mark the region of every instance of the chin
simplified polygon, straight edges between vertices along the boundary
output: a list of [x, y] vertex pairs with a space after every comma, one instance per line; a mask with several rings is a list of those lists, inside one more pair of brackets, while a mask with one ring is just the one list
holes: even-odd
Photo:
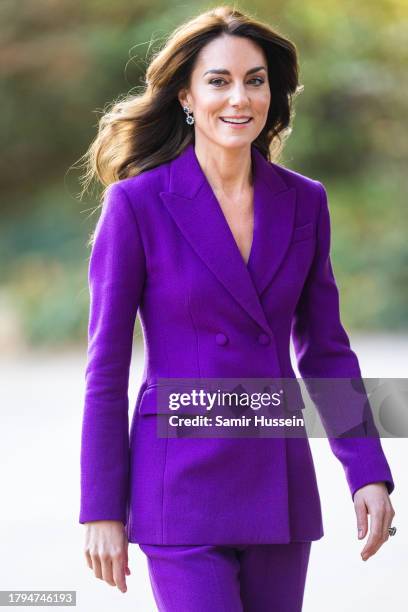
[[248, 137], [248, 134], [245, 138], [241, 137], [233, 137], [216, 141], [218, 145], [225, 148], [230, 149], [238, 148], [248, 146], [252, 143], [255, 137]]

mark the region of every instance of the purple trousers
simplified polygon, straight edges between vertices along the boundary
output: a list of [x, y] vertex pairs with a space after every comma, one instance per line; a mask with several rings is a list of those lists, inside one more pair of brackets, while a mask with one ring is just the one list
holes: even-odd
[[286, 543], [239, 546], [192, 545], [160, 545], [138, 544], [147, 557], [149, 575], [154, 596], [159, 612], [300, 612], [302, 607], [306, 576], [312, 541]]

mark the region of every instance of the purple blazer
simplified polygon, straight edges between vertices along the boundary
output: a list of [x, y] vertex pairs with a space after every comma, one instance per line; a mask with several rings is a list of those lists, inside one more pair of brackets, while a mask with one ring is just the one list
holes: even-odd
[[[79, 523], [104, 519], [124, 521], [130, 542], [162, 544], [251, 544], [317, 540], [324, 535], [320, 500], [309, 442], [306, 438], [158, 438], [156, 431], [156, 393], [158, 378], [283, 377], [296, 378], [290, 359], [290, 339], [292, 335], [301, 377], [361, 377], [359, 363], [340, 320], [339, 296], [330, 260], [330, 221], [326, 190], [320, 182], [270, 162], [252, 145], [251, 151], [254, 174], [254, 239], [246, 266], [218, 202], [198, 162], [193, 144], [189, 144], [177, 158], [140, 174], [110, 185], [97, 226], [89, 264], [90, 307], [88, 352], [81, 450], [81, 502]], [[329, 438], [330, 447], [343, 466], [351, 494], [370, 482], [385, 481], [390, 494], [395, 485], [379, 438]], [[145, 366], [129, 433], [128, 385], [133, 333], [137, 311], [142, 325], [145, 351]]]

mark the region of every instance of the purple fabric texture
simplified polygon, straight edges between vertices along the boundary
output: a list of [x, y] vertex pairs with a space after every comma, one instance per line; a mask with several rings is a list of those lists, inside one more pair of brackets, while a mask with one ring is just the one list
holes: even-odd
[[308, 566], [312, 542], [293, 542], [286, 544], [252, 545], [240, 547], [214, 546], [174, 546], [141, 544], [140, 548], [147, 556], [150, 580], [158, 612], [191, 612], [201, 610], [216, 612], [243, 612], [247, 611], [262, 612], [301, 612]]
[[[340, 319], [339, 296], [330, 259], [330, 222], [327, 195], [322, 183], [267, 161], [255, 147], [251, 147], [254, 181], [254, 236], [248, 264], [243, 260], [221, 208], [201, 168], [192, 142], [172, 161], [109, 186], [97, 226], [89, 264], [90, 311], [86, 382], [81, 445], [81, 500], [79, 522], [107, 519], [124, 521], [130, 542], [157, 544], [261, 544], [316, 540], [323, 536], [322, 513], [314, 466], [308, 438], [163, 439], [156, 436], [156, 392], [158, 378], [282, 377], [296, 378], [290, 359], [290, 338], [292, 334], [300, 374], [304, 379], [317, 377], [360, 378], [360, 367]], [[384, 480], [390, 493], [395, 485], [379, 438], [329, 438], [330, 448], [343, 466], [351, 495], [365, 484]], [[129, 433], [128, 386], [134, 324], [139, 312], [145, 349], [145, 366]]]

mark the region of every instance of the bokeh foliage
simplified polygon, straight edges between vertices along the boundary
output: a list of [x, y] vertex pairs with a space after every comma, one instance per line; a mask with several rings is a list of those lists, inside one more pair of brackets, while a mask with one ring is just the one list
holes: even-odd
[[[5, 148], [0, 160], [2, 188], [0, 238], [0, 318], [5, 307], [15, 309], [28, 342], [61, 344], [82, 341], [86, 334], [88, 300], [86, 268], [90, 251], [85, 244], [97, 218], [91, 213], [98, 202], [96, 193], [78, 201], [80, 170], [74, 166], [95, 135], [98, 116], [106, 104], [128, 91], [141, 88], [148, 58], [171, 29], [190, 16], [216, 3], [179, 3], [151, 0], [123, 1], [20, 0], [17, 11], [13, 0], [3, 0], [0, 6], [1, 38], [0, 68], [2, 75], [0, 123]], [[407, 175], [407, 136], [405, 127], [407, 110], [408, 3], [398, 0], [383, 0], [355, 2], [340, 0], [276, 1], [234, 4], [266, 21], [292, 40], [298, 47], [304, 91], [297, 100], [293, 130], [281, 160], [286, 166], [324, 182], [329, 195], [332, 220], [332, 259], [341, 293], [342, 318], [346, 326], [369, 330], [403, 330], [408, 326]]]

